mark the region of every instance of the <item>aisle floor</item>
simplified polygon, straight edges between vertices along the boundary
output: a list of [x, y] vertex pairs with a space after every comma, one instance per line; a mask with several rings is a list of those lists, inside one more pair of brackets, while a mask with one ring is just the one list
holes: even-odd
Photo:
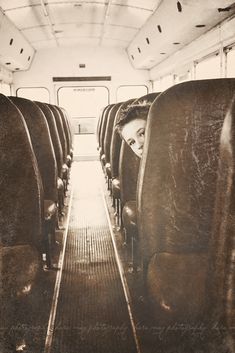
[[100, 166], [95, 162], [83, 162], [73, 164], [72, 183], [73, 187], [72, 202], [62, 275], [54, 325], [52, 344], [48, 351], [64, 353], [87, 353], [91, 352], [102, 353], [108, 352], [117, 353], [137, 353], [135, 338], [133, 334], [131, 322], [118, 267], [115, 257], [114, 249], [100, 186], [102, 177]]

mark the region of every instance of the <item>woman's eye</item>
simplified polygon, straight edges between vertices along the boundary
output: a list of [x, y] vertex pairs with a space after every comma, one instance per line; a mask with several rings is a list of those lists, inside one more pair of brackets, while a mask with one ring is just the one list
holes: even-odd
[[145, 134], [145, 130], [144, 129], [140, 131], [139, 134], [140, 136], [144, 136]]
[[132, 146], [134, 143], [133, 139], [132, 141], [129, 141], [129, 146]]

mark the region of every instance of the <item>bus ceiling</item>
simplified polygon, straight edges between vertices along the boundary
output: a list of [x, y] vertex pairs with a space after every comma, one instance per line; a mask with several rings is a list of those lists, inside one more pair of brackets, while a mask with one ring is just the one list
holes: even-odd
[[[222, 26], [224, 22], [233, 17], [235, 10], [235, 3], [230, 0], [144, 0], [101, 0], [97, 1], [27, 0], [0, 0], [0, 40], [1, 44], [0, 55], [0, 64], [7, 70], [11, 72], [29, 69], [36, 52], [42, 49], [61, 47], [72, 47], [81, 49], [83, 45], [95, 47], [113, 47], [125, 50], [133, 67], [137, 69], [150, 69], [157, 65], [209, 31]], [[220, 32], [217, 38], [218, 42], [226, 38], [227, 32], [231, 38], [233, 34], [230, 29]], [[235, 33], [235, 26], [231, 23], [231, 27]]]

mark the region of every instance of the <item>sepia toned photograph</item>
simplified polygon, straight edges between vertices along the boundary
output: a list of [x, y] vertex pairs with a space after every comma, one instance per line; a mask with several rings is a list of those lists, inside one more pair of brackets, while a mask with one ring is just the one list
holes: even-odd
[[235, 353], [235, 1], [229, 0], [0, 0], [0, 353]]

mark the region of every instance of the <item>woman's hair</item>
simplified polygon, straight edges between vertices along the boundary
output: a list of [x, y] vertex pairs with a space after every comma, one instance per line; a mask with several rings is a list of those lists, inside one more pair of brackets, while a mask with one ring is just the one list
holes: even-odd
[[118, 120], [115, 125], [115, 129], [121, 134], [121, 132], [124, 126], [129, 122], [136, 119], [147, 119], [149, 109], [151, 105], [151, 102], [147, 102], [146, 100], [140, 103], [133, 104], [126, 109], [120, 112], [118, 119]]

